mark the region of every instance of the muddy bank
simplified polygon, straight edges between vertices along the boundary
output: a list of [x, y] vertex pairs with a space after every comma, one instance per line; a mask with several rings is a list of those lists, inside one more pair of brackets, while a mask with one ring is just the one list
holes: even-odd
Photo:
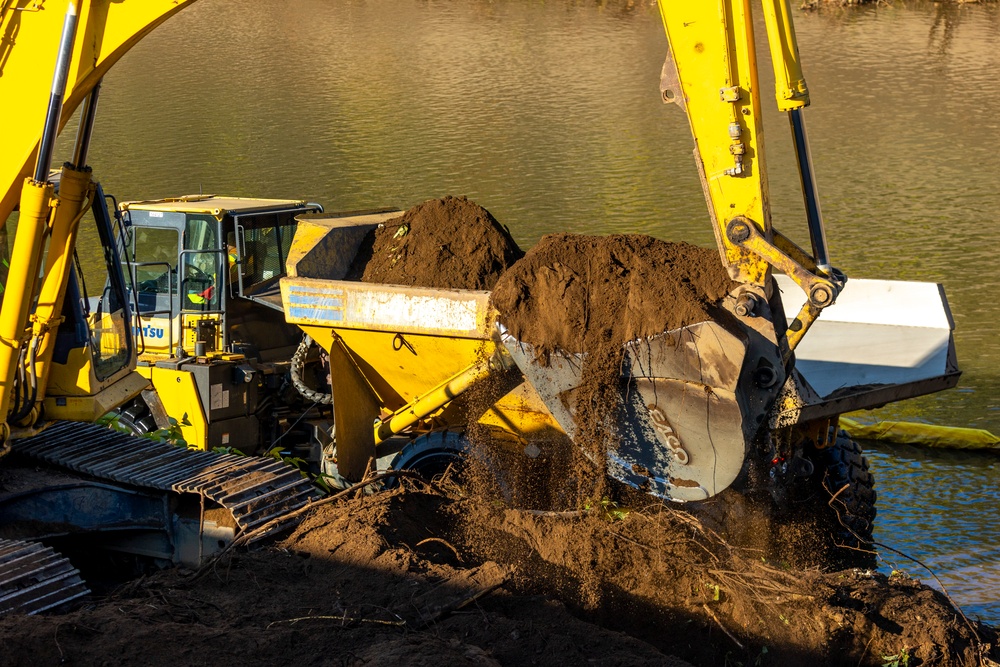
[[367, 282], [440, 288], [491, 290], [501, 274], [523, 255], [507, 230], [484, 208], [464, 197], [448, 196], [426, 201], [406, 211], [402, 216], [387, 221], [366, 236], [346, 278]]
[[[941, 595], [913, 580], [861, 572], [830, 573], [784, 571], [725, 545], [688, 515], [658, 504], [613, 521], [603, 513], [545, 515], [507, 509], [449, 492], [421, 488], [389, 492], [315, 509], [290, 536], [271, 547], [233, 554], [197, 576], [171, 571], [150, 576], [64, 616], [0, 618], [4, 665], [66, 664], [235, 665], [259, 664], [346, 665], [751, 665], [884, 665], [888, 656], [907, 654], [910, 665], [979, 665], [974, 632]], [[991, 628], [974, 627], [985, 643], [997, 637]]]

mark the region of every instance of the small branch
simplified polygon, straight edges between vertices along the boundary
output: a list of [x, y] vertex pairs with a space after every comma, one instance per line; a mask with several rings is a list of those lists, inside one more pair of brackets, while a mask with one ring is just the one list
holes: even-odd
[[440, 538], [432, 537], [420, 541], [414, 546], [418, 547], [431, 542], [441, 544], [451, 550], [455, 557], [460, 563], [464, 562], [457, 549], [445, 540]]
[[861, 667], [863, 661], [868, 652], [869, 648], [871, 644], [875, 638], [875, 634], [872, 635], [865, 647], [860, 659], [859, 659], [857, 667]]
[[65, 662], [65, 655], [58, 640], [58, 631], [62, 624], [61, 623], [56, 625], [53, 638], [56, 646], [60, 654], [60, 663]]
[[422, 617], [417, 623], [411, 626], [414, 630], [423, 630], [449, 614], [457, 611], [487, 595], [503, 585], [505, 580], [502, 579], [488, 586], [473, 591], [463, 598], [458, 599], [435, 610], [431, 613]]
[[654, 551], [653, 547], [643, 544], [637, 541], [627, 537], [609, 528], [606, 528], [606, 532], [607, 532], [615, 538], [622, 540], [635, 546], [647, 551]]
[[273, 626], [283, 624], [294, 624], [301, 621], [316, 620], [327, 620], [340, 621], [342, 626], [348, 623], [366, 623], [398, 627], [404, 627], [407, 623], [402, 620], [388, 621], [390, 620], [373, 619], [331, 615], [315, 615], [281, 620], [272, 622], [267, 625], [265, 629], [269, 629]]
[[585, 510], [562, 511], [532, 510], [528, 509], [528, 510], [515, 509], [514, 511], [525, 514], [541, 517], [566, 518], [580, 518], [586, 514]]
[[745, 646], [728, 631], [715, 614], [708, 606], [706, 603], [701, 606], [710, 617], [726, 635], [729, 639], [735, 643], [741, 650], [745, 650]]

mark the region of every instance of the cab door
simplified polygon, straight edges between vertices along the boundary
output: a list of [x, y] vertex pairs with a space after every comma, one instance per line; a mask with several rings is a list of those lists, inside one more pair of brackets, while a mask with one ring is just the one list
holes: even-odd
[[178, 264], [181, 246], [181, 238], [185, 217], [182, 213], [132, 210], [131, 214], [131, 258], [130, 267], [135, 294], [136, 312], [136, 322], [134, 332], [139, 342], [140, 355], [172, 356], [175, 351], [180, 332], [178, 315], [180, 310], [178, 275]]

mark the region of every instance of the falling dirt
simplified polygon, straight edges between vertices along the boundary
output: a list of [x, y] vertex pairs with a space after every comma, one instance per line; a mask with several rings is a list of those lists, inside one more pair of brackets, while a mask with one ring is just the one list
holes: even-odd
[[660, 504], [625, 514], [525, 512], [470, 497], [445, 487], [406, 487], [313, 509], [291, 535], [272, 546], [230, 553], [199, 573], [165, 571], [136, 581], [63, 615], [0, 618], [1, 662], [6, 665], [276, 665], [638, 665], [886, 665], [894, 655], [901, 665], [975, 665], [997, 635], [991, 627], [967, 623], [942, 595], [909, 578], [856, 571], [829, 573], [787, 571], [726, 545], [690, 515]]
[[580, 448], [573, 477], [580, 480], [577, 492], [580, 500], [605, 496], [603, 462], [620, 438], [616, 428], [622, 419], [621, 369], [625, 343], [702, 321], [726, 319], [729, 315], [716, 305], [737, 285], [728, 277], [716, 251], [683, 243], [664, 242], [645, 235], [594, 236], [555, 234], [546, 236], [498, 280], [490, 300], [499, 313], [499, 320], [516, 339], [533, 345], [537, 359], [544, 365], [552, 354], [584, 353], [580, 384], [575, 394], [576, 445]]
[[545, 237], [499, 280], [492, 295], [492, 302], [499, 312], [501, 321], [517, 339], [533, 344], [540, 355], [547, 355], [557, 351], [591, 354], [607, 346], [613, 346], [617, 352], [625, 342], [713, 318], [715, 304], [737, 285], [729, 279], [716, 251], [687, 244], [666, 242], [642, 235], [587, 236], [554, 233]]
[[502, 272], [523, 255], [507, 230], [484, 208], [464, 197], [447, 196], [426, 201], [406, 211], [402, 216], [387, 221], [366, 236], [347, 276], [348, 280], [424, 287], [482, 290], [491, 290]]

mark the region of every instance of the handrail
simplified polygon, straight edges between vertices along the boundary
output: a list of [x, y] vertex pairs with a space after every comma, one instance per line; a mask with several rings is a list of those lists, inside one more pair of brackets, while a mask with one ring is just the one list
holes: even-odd
[[[175, 293], [170, 262], [127, 262], [136, 306], [136, 324], [135, 328], [141, 341], [141, 355], [146, 352], [145, 338], [142, 325], [142, 317], [166, 314], [170, 323], [168, 327], [168, 350], [174, 350], [173, 339], [174, 327], [173, 300]], [[137, 287], [138, 283], [136, 273], [137, 268], [150, 266], [166, 266], [168, 306], [167, 310], [161, 310], [142, 311], [139, 304]]]

